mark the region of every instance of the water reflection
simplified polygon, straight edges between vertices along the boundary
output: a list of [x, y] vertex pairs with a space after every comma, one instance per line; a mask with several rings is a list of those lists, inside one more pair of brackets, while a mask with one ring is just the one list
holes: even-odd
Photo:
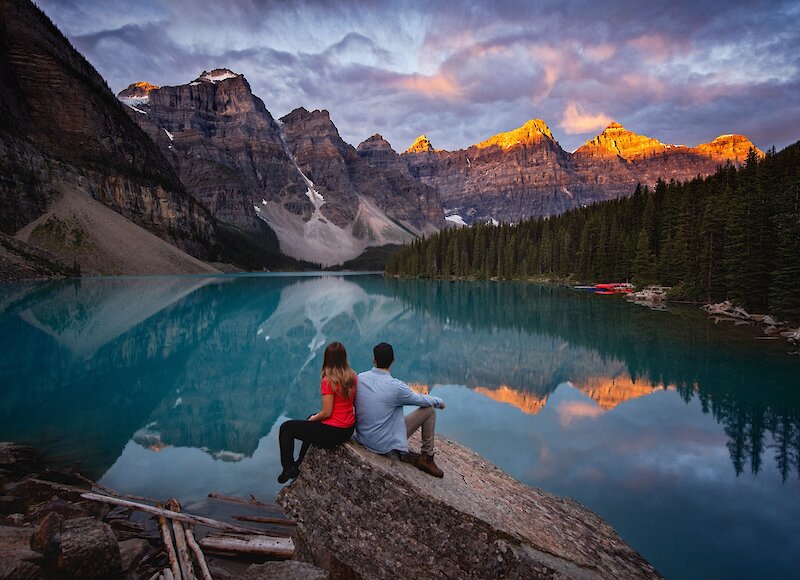
[[[684, 534], [689, 523], [704, 531], [697, 541], [714, 542], [712, 532], [725, 522], [730, 505], [746, 506], [740, 520], [760, 531], [762, 543], [775, 536], [800, 537], [795, 495], [800, 473], [800, 393], [797, 389], [800, 363], [775, 344], [754, 343], [748, 329], [717, 328], [693, 308], [656, 313], [617, 301], [558, 288], [520, 284], [387, 281], [377, 276], [267, 277], [111, 279], [0, 287], [0, 438], [32, 443], [65, 461], [80, 459], [86, 472], [113, 487], [148, 496], [178, 496], [200, 507], [207, 491], [272, 498], [278, 491], [276, 429], [286, 417], [305, 417], [319, 406], [318, 375], [323, 347], [333, 339], [346, 343], [353, 367], [360, 371], [371, 367], [371, 347], [379, 341], [393, 342], [398, 360], [392, 372], [422, 391], [444, 396], [449, 404], [439, 417], [442, 432], [476, 449], [521, 480], [578, 498], [605, 516], [663, 571], [690, 577], [704, 566], [688, 567], [664, 539]], [[722, 559], [748, 550], [733, 536], [715, 548]], [[673, 513], [679, 505], [706, 519], [704, 524]], [[781, 513], [767, 514], [757, 508], [768, 501]], [[741, 533], [742, 525], [732, 525], [730, 534]]]
[[[176, 278], [87, 280], [69, 283], [7, 287], [3, 293], [2, 374], [6, 386], [1, 412], [6, 431], [23, 430], [45, 440], [73, 435], [61, 452], [76, 444], [88, 462], [107, 456], [97, 470], [107, 468], [130, 438], [153, 450], [169, 446], [193, 447], [230, 460], [250, 456], [280, 415], [303, 416], [317, 403], [317, 369], [322, 346], [335, 339], [346, 342], [355, 369], [370, 367], [372, 345], [382, 340], [394, 342], [397, 354], [396, 373], [419, 385], [462, 384], [493, 400], [511, 404], [533, 415], [541, 411], [559, 384], [570, 383], [607, 411], [628, 400], [666, 389], [676, 390], [685, 401], [694, 399], [724, 427], [735, 472], [761, 472], [764, 455], [769, 449], [783, 478], [799, 469], [800, 441], [794, 361], [778, 352], [736, 342], [741, 338], [720, 333], [693, 311], [654, 314], [621, 303], [552, 288], [518, 284], [405, 282], [328, 276], [301, 278]], [[96, 441], [89, 426], [104, 426], [103, 442]], [[591, 413], [595, 410], [575, 408], [572, 413]]]
[[[585, 412], [594, 416], [605, 410], [609, 410], [628, 400], [650, 395], [659, 390], [675, 390], [674, 387], [650, 384], [643, 380], [635, 381], [626, 375], [603, 377], [588, 377], [581, 380], [581, 386], [576, 387], [570, 383], [569, 384], [585, 394], [595, 401], [599, 408]], [[478, 386], [473, 388], [473, 390], [495, 401], [511, 404], [528, 414], [537, 415], [547, 403], [548, 395], [540, 396], [505, 385], [501, 385], [494, 389]]]
[[[564, 360], [561, 346], [551, 349], [552, 360], [541, 356], [525, 357], [531, 368], [541, 369], [545, 380], [536, 386], [534, 376], [506, 381], [519, 390], [544, 396], [558, 384], [568, 381], [581, 386], [592, 375], [619, 376], [614, 372], [604, 372], [608, 365], [623, 365], [632, 384], [669, 385], [686, 401], [697, 398], [703, 409], [724, 426], [731, 459], [737, 474], [747, 470], [757, 475], [763, 468], [764, 453], [769, 449], [784, 480], [793, 472], [800, 477], [800, 361], [786, 355], [785, 345], [754, 343], [752, 329], [719, 328], [693, 308], [657, 313], [632, 307], [621, 301], [574, 293], [558, 287], [484, 283], [408, 283], [390, 280], [390, 285], [401, 299], [412, 306], [414, 312], [433, 318], [446, 325], [460, 324], [477, 334], [516, 330], [538, 341], [549, 336], [569, 352], [567, 369], [559, 368]], [[574, 362], [571, 357], [582, 349], [588, 351], [588, 360]], [[521, 350], [515, 349], [503, 359], [511, 358], [520, 356]], [[775, 441], [768, 447], [764, 440], [769, 436]]]

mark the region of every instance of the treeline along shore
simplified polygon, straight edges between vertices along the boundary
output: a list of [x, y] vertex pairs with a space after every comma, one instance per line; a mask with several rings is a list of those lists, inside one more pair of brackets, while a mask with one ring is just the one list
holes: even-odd
[[742, 168], [727, 164], [711, 176], [682, 182], [659, 180], [653, 190], [638, 185], [631, 197], [597, 203], [552, 217], [524, 221], [518, 224], [484, 225], [445, 230], [405, 246], [388, 260], [385, 274], [427, 278], [526, 279], [567, 279], [571, 281], [632, 280], [638, 284], [660, 284], [673, 287], [671, 298], [709, 302], [728, 299], [752, 309], [769, 312], [794, 322], [800, 319], [800, 142], [776, 153], [773, 149], [760, 159], [753, 149]]

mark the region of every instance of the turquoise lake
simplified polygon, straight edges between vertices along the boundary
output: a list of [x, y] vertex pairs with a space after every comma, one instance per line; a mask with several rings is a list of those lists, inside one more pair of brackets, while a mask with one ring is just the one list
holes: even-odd
[[371, 368], [371, 347], [382, 340], [393, 343], [397, 359], [392, 375], [447, 400], [437, 419], [438, 432], [476, 450], [520, 481], [579, 500], [605, 518], [667, 578], [795, 578], [800, 564], [800, 359], [787, 342], [754, 340], [758, 329], [714, 322], [695, 307], [676, 307], [657, 313], [613, 297], [582, 294], [567, 288], [519, 283], [400, 281], [373, 275], [243, 275], [239, 276], [88, 279], [0, 286], [0, 439], [36, 445], [54, 464], [77, 464], [88, 475], [119, 491], [158, 498], [179, 497], [187, 511], [215, 513], [206, 496], [210, 491], [273, 500], [280, 488], [277, 428], [286, 418], [303, 418], [319, 409], [319, 370], [325, 345], [334, 340], [342, 341], [357, 372]]

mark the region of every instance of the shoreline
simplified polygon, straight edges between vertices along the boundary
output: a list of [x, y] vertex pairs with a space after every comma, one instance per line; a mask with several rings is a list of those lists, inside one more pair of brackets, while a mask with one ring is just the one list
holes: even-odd
[[[754, 340], [776, 340], [784, 337], [790, 345], [800, 348], [800, 327], [788, 321], [780, 321], [774, 316], [770, 314], [749, 314], [741, 307], [727, 301], [717, 303], [700, 301], [672, 300], [666, 299], [662, 304], [676, 304], [684, 306], [697, 306], [717, 323], [721, 321], [731, 322], [736, 325], [747, 324], [761, 329], [766, 336], [760, 337], [754, 337]], [[526, 278], [502, 279], [498, 277], [485, 278], [473, 277], [437, 277], [433, 278], [395, 274], [390, 275], [384, 274], [384, 277], [399, 280], [436, 281], [441, 282], [504, 282], [549, 285], [571, 289], [580, 282], [572, 280], [559, 278]], [[731, 311], [737, 310], [741, 313], [727, 314], [719, 311], [723, 305], [728, 305]], [[800, 350], [786, 353], [790, 355], [800, 355]], [[649, 307], [649, 303], [631, 303], [641, 306]], [[585, 282], [581, 281], [582, 284], [593, 285], [598, 282]]]
[[[435, 481], [413, 467], [369, 451], [352, 441], [331, 451], [312, 447], [299, 477], [281, 491], [277, 501], [289, 516], [264, 517], [257, 511], [280, 509], [278, 505], [212, 493], [209, 498], [253, 510], [253, 515], [216, 520], [181, 512], [180, 503], [120, 494], [88, 478], [72, 468], [50, 468], [33, 447], [0, 441], [0, 569], [6, 577], [110, 577], [148, 579], [193, 567], [209, 569], [214, 578], [251, 580], [264, 577], [331, 579], [356, 577], [377, 578], [390, 569], [405, 577], [483, 578], [488, 577], [530, 577], [543, 574], [570, 577], [661, 577], [655, 568], [623, 540], [609, 523], [581, 503], [517, 481], [471, 449], [437, 435], [446, 477]], [[341, 537], [341, 527], [361, 531], [352, 537]], [[192, 529], [195, 525], [212, 531], [198, 531], [195, 541]], [[335, 486], [324, 486], [334, 471]], [[416, 545], [413, 555], [406, 549], [409, 542]], [[418, 434], [411, 443], [420, 445]], [[431, 525], [438, 531], [431, 537]]]
[[[213, 577], [223, 580], [258, 578], [260, 574], [277, 574], [288, 579], [310, 577], [323, 579], [318, 569], [288, 560], [294, 552], [290, 529], [292, 524], [277, 505], [212, 493], [208, 497], [214, 501], [233, 503], [243, 516], [230, 516], [236, 521], [223, 521], [182, 512], [180, 502], [170, 499], [165, 502], [148, 498], [120, 494], [70, 468], [51, 464], [32, 446], [0, 441], [0, 576], [4, 578], [119, 578], [134, 579], [166, 578], [170, 569], [176, 578], [195, 578], [184, 571], [197, 567], [198, 578]], [[251, 543], [272, 543], [255, 554], [227, 544], [233, 536], [219, 531], [236, 532], [235, 538], [248, 538]], [[194, 526], [202, 527], [195, 537]]]

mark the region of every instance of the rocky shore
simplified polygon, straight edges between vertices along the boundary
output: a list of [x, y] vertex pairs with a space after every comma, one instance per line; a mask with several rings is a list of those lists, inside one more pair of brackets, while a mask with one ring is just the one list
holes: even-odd
[[[791, 328], [787, 322], [781, 321], [769, 314], [750, 314], [743, 308], [728, 301], [719, 303], [705, 305], [700, 308], [708, 313], [717, 324], [721, 321], [731, 322], [735, 325], [751, 325], [761, 329], [764, 336], [755, 338], [765, 340], [775, 340], [783, 338], [796, 347], [800, 346], [800, 328]], [[795, 355], [800, 354], [797, 350], [789, 353]]]
[[[34, 448], [0, 441], [0, 580], [94, 578], [126, 580], [159, 578], [171, 568], [170, 560], [156, 520], [136, 510], [87, 499], [91, 490], [104, 488], [72, 469], [51, 469], [42, 464]], [[293, 561], [263, 561], [264, 558], [235, 556], [225, 560], [207, 559], [208, 577], [220, 579], [266, 580], [277, 579], [320, 579], [328, 576], [325, 572], [309, 564]], [[196, 578], [190, 572], [183, 579]]]
[[300, 476], [280, 493], [278, 501], [298, 523], [295, 534], [296, 559], [307, 561], [327, 570], [333, 578], [659, 578], [658, 571], [624, 542], [604, 520], [579, 503], [521, 484], [476, 453], [446, 439], [437, 437], [437, 462], [446, 473], [443, 479], [433, 478], [404, 463], [372, 453], [352, 441], [332, 451], [312, 448], [304, 461]]
[[81, 493], [91, 490], [92, 482], [70, 469], [51, 469], [40, 464], [36, 451], [32, 447], [0, 442], [0, 579], [55, 578], [149, 578], [155, 571], [164, 568], [166, 558], [160, 549], [158, 533], [131, 519], [132, 512], [81, 499]]

